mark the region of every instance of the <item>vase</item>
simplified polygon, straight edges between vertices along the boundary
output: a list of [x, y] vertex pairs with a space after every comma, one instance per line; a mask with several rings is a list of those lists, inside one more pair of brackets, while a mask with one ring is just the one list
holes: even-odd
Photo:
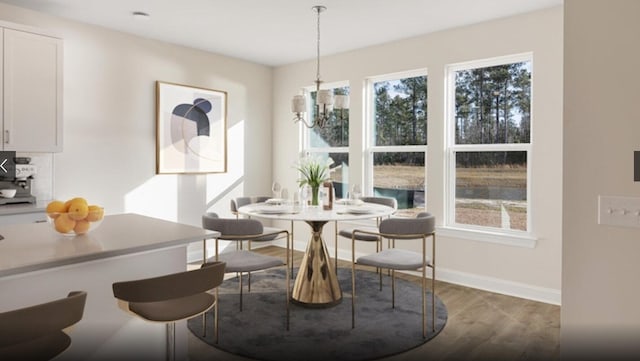
[[319, 205], [319, 185], [317, 186], [312, 186], [311, 189], [311, 196], [312, 196], [311, 200], [311, 204], [312, 206], [316, 206]]

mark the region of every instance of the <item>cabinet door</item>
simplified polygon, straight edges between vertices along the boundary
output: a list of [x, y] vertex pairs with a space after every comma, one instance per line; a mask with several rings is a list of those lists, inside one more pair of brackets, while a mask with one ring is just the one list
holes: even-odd
[[45, 212], [39, 212], [37, 213], [23, 213], [19, 214], [7, 215], [0, 216], [0, 226], [16, 224], [41, 223], [47, 222], [47, 218]]
[[3, 149], [29, 152], [62, 152], [62, 39], [32, 33], [4, 28], [4, 78]]

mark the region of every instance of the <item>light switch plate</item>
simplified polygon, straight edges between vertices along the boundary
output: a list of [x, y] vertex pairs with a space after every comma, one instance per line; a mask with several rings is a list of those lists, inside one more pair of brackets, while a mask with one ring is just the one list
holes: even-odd
[[625, 227], [635, 227], [640, 228], [640, 197], [605, 196], [598, 196], [598, 224]]

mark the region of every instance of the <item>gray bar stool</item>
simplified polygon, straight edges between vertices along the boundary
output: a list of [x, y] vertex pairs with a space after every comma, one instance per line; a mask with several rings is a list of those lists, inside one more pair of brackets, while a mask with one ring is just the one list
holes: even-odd
[[[200, 269], [151, 278], [113, 283], [113, 297], [125, 302], [126, 309], [141, 318], [150, 321], [167, 323], [167, 359], [171, 360], [175, 359], [175, 322], [191, 318], [204, 313], [215, 306], [214, 329], [216, 340], [218, 331], [218, 309], [217, 305], [218, 293], [217, 287], [222, 283], [225, 271], [225, 263], [221, 262], [204, 263]], [[213, 295], [207, 292], [213, 289], [217, 292]]]
[[60, 354], [68, 348], [71, 343], [71, 338], [64, 330], [82, 320], [87, 293], [83, 291], [75, 291], [69, 293], [67, 297], [38, 305], [0, 313], [0, 360], [49, 360]]

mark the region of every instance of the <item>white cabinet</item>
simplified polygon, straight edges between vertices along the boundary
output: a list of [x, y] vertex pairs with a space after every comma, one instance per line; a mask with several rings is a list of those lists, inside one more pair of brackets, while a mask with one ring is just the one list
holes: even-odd
[[0, 215], [0, 226], [15, 224], [40, 223], [47, 222], [46, 213], [43, 211], [36, 211], [28, 213], [20, 213], [4, 215]]
[[63, 51], [61, 39], [28, 27], [14, 26], [8, 23], [0, 22], [0, 30], [2, 34], [0, 52], [3, 64], [0, 80], [3, 85], [0, 90], [2, 106], [2, 150], [9, 150], [25, 152], [62, 152], [62, 67]]

